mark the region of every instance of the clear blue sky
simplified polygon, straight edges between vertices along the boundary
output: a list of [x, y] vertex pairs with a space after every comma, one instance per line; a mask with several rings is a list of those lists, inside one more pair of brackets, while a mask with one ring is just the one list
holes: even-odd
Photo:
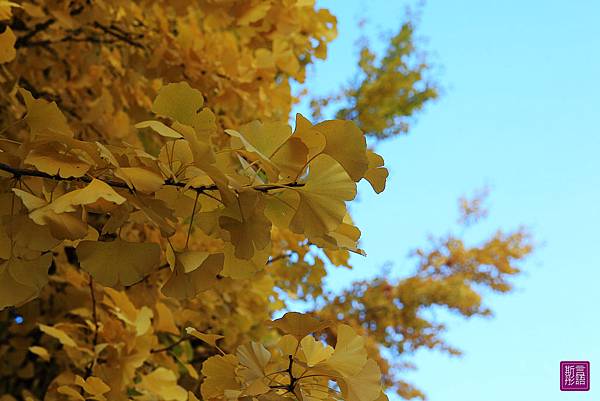
[[[487, 184], [491, 187], [491, 216], [482, 231], [527, 225], [542, 245], [525, 265], [526, 274], [517, 279], [515, 293], [487, 298], [496, 315], [493, 319], [451, 320], [448, 340], [466, 352], [460, 359], [429, 351], [418, 352], [414, 357], [419, 369], [405, 376], [427, 392], [431, 401], [600, 400], [600, 234], [600, 100], [600, 1], [591, 0], [556, 1], [546, 0], [430, 0], [424, 5], [418, 32], [440, 69], [438, 77], [444, 88], [443, 97], [420, 114], [409, 136], [381, 143], [378, 148], [391, 172], [388, 188], [381, 196], [373, 196], [365, 185], [360, 200], [352, 205], [354, 218], [365, 235], [362, 244], [369, 257], [353, 259], [357, 269], [351, 272], [335, 271], [333, 288], [377, 273], [386, 262], [392, 262], [394, 274], [406, 274], [414, 265], [405, 257], [412, 248], [426, 243], [427, 234], [443, 234], [455, 224], [457, 198]], [[354, 75], [357, 57], [355, 42], [359, 35], [358, 18], [369, 19], [364, 31], [378, 50], [382, 48], [380, 33], [399, 28], [407, 2], [383, 0], [361, 1], [319, 1], [320, 5], [331, 9], [339, 20], [339, 38], [331, 45], [328, 60], [317, 65], [308, 78], [308, 88], [317, 93], [329, 93]], [[559, 388], [559, 364], [561, 360], [591, 360], [591, 391], [587, 393], [560, 393]]]

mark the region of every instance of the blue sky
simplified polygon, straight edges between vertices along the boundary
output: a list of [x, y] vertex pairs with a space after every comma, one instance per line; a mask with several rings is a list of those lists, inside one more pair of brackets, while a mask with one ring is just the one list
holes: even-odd
[[[495, 318], [466, 320], [451, 318], [447, 339], [466, 353], [460, 359], [429, 351], [418, 352], [414, 358], [419, 370], [404, 375], [427, 393], [430, 401], [600, 400], [600, 361], [600, 243], [600, 130], [597, 123], [600, 116], [600, 1], [505, 0], [499, 1], [429, 0], [422, 9], [418, 32], [438, 69], [436, 74], [444, 89], [441, 98], [420, 114], [409, 136], [380, 143], [376, 149], [383, 155], [391, 172], [387, 191], [376, 197], [365, 184], [359, 200], [352, 205], [353, 216], [364, 234], [362, 244], [369, 256], [354, 258], [354, 271], [333, 271], [330, 288], [338, 288], [356, 279], [376, 275], [387, 262], [397, 276], [409, 273], [415, 264], [405, 256], [417, 246], [424, 245], [428, 234], [442, 235], [455, 225], [458, 198], [486, 185], [490, 186], [490, 217], [479, 233], [493, 232], [498, 227], [513, 229], [523, 224], [531, 229], [540, 247], [524, 266], [525, 274], [516, 280], [516, 291], [506, 296], [489, 296], [488, 303], [495, 312]], [[392, 32], [400, 26], [407, 2], [383, 0], [318, 1], [318, 5], [329, 8], [339, 19], [339, 38], [331, 45], [327, 62], [317, 63], [306, 83], [313, 93], [328, 94], [350, 79], [356, 71], [357, 52], [354, 44], [362, 32], [369, 37], [376, 51], [384, 48], [380, 33]], [[559, 364], [561, 360], [591, 360], [591, 391], [587, 393], [560, 393], [559, 388]], [[361, 33], [356, 23], [363, 17], [369, 22]], [[307, 110], [301, 104], [296, 111]]]

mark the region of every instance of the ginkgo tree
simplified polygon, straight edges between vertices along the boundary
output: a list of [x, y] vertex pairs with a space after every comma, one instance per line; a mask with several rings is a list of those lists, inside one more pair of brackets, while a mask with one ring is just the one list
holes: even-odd
[[[442, 304], [466, 316], [487, 314], [477, 290], [482, 284], [502, 293], [511, 289], [507, 278], [519, 272], [515, 264], [531, 251], [524, 232], [500, 233], [481, 246], [471, 248], [453, 236], [418, 254], [422, 260], [415, 275], [397, 283], [382, 279], [357, 284], [342, 294], [330, 294], [322, 287], [328, 266], [350, 266], [349, 253], [366, 254], [359, 246], [360, 231], [354, 224], [346, 206], [355, 198], [358, 181], [367, 180], [377, 194], [384, 190], [388, 173], [383, 158], [367, 146], [365, 135], [390, 136], [395, 121], [416, 111], [436, 93], [430, 86], [419, 98], [392, 90], [379, 97], [389, 81], [395, 88], [420, 86], [424, 65], [405, 62], [412, 52], [411, 31], [403, 27], [379, 66], [371, 54], [363, 56], [362, 68], [370, 71], [363, 90], [345, 92], [357, 102], [337, 114], [357, 121], [329, 120], [316, 123], [298, 114], [291, 127], [288, 122], [294, 100], [289, 81], [303, 82], [308, 64], [327, 55], [327, 43], [336, 36], [335, 17], [309, 0], [97, 1], [44, 2], [0, 1], [0, 400], [195, 400], [276, 399], [373, 401], [385, 398], [384, 390], [395, 388], [402, 397], [422, 396], [395, 373], [398, 368], [383, 356], [425, 346], [455, 351], [438, 336], [444, 327], [422, 317], [421, 309]], [[274, 314], [287, 311], [290, 298], [318, 305], [304, 314], [290, 312], [272, 322]], [[381, 101], [381, 112], [364, 113], [369, 99]], [[465, 214], [477, 217], [478, 203], [466, 203]]]

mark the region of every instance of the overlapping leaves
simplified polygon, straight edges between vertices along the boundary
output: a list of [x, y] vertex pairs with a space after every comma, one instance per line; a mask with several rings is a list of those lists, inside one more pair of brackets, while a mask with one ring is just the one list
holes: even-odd
[[[24, 286], [19, 295], [4, 295], [3, 306], [18, 304], [35, 296], [46, 279], [44, 274], [23, 277], [18, 273], [23, 263], [49, 264], [46, 252], [63, 242], [76, 248], [79, 265], [100, 284], [113, 287], [131, 285], [156, 272], [161, 265], [171, 266], [171, 276], [163, 286], [163, 294], [178, 298], [192, 297], [211, 287], [219, 277], [248, 278], [263, 269], [271, 250], [271, 232], [273, 228], [288, 229], [330, 249], [341, 248], [359, 252], [356, 243], [360, 232], [347, 220], [346, 203], [356, 196], [356, 181], [366, 177], [372, 181], [382, 176], [372, 169], [383, 170], [381, 159], [368, 150], [363, 134], [350, 122], [328, 121], [313, 126], [299, 114], [294, 132], [287, 124], [254, 122], [219, 135], [213, 113], [203, 106], [203, 95], [184, 82], [165, 85], [160, 91], [152, 107], [157, 119], [137, 124], [140, 130], [150, 129], [161, 146], [158, 157], [138, 148], [87, 142], [76, 139], [56, 105], [21, 91], [29, 111], [25, 117], [30, 129], [30, 138], [22, 143], [5, 142], [1, 156], [10, 191], [7, 195], [3, 229], [11, 244], [1, 273]], [[57, 240], [44, 246], [33, 245], [27, 255], [12, 256], [16, 239], [12, 223], [18, 217], [35, 223], [33, 232], [48, 233]], [[122, 227], [141, 225], [157, 229], [161, 235], [152, 241], [129, 241], [119, 235]], [[195, 251], [187, 248], [189, 237], [198, 231], [222, 244], [211, 250]], [[175, 245], [168, 239], [179, 230], [187, 230], [187, 239], [183, 247]], [[219, 147], [214, 143], [218, 140], [228, 145]]]

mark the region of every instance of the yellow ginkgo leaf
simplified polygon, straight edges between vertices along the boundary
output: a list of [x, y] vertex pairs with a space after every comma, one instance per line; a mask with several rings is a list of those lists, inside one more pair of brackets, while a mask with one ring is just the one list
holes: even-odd
[[225, 277], [229, 277], [233, 279], [248, 279], [254, 276], [258, 272], [264, 269], [269, 257], [270, 251], [269, 247], [266, 247], [262, 250], [256, 251], [251, 259], [242, 259], [235, 256], [235, 247], [229, 242], [224, 243], [224, 258], [223, 269], [220, 274]]
[[26, 121], [30, 128], [32, 133], [44, 133], [48, 132], [72, 137], [73, 133], [67, 122], [65, 117], [59, 109], [55, 102], [48, 102], [43, 99], [35, 99], [29, 91], [21, 88], [19, 91], [24, 98], [27, 109]]
[[181, 123], [186, 125], [193, 126], [198, 124], [198, 119], [197, 115], [204, 103], [204, 99], [200, 91], [194, 89], [186, 82], [181, 82], [177, 83], [171, 83], [164, 86], [159, 90], [151, 109], [155, 114], [168, 117]]
[[16, 37], [10, 27], [6, 26], [4, 32], [0, 33], [0, 64], [9, 62], [15, 59], [16, 55], [16, 51], [15, 47]]
[[21, 192], [15, 192], [22, 200], [28, 209], [35, 209], [30, 214], [30, 218], [36, 223], [42, 225], [47, 224], [48, 219], [52, 220], [54, 215], [61, 215], [65, 213], [77, 212], [80, 206], [86, 206], [95, 204], [101, 201], [119, 205], [124, 203], [127, 199], [120, 195], [111, 187], [101, 180], [93, 179], [90, 183], [83, 188], [69, 192], [57, 198], [51, 203], [41, 208], [35, 208], [44, 201], [38, 198], [36, 199], [30, 194]]
[[24, 161], [25, 163], [33, 166], [39, 171], [52, 175], [56, 175], [64, 178], [75, 177], [80, 177], [86, 174], [91, 167], [87, 161], [83, 160], [77, 155], [72, 152], [66, 153], [62, 153], [54, 146], [48, 144], [48, 146], [32, 150], [27, 156]]
[[220, 226], [229, 232], [231, 240], [235, 247], [235, 256], [242, 259], [251, 259], [256, 251], [264, 250], [270, 242], [271, 238], [271, 222], [265, 217], [264, 210], [266, 205], [262, 194], [257, 191], [251, 190], [239, 192], [238, 207], [235, 211], [234, 217], [226, 216], [221, 216], [219, 220]]
[[155, 331], [160, 332], [167, 332], [173, 334], [178, 335], [180, 331], [175, 322], [174, 311], [169, 308], [165, 303], [161, 302], [157, 302], [155, 306], [156, 313], [155, 317], [154, 322]]
[[337, 380], [343, 395], [345, 401], [374, 401], [378, 399], [381, 393], [381, 375], [380, 368], [374, 360], [370, 359], [364, 364], [364, 366], [355, 376], [349, 377], [345, 377], [341, 380]]
[[110, 307], [116, 317], [124, 322], [133, 329], [134, 329], [137, 336], [145, 335], [151, 327], [151, 320], [153, 316], [152, 310], [145, 305], [138, 309], [131, 301], [125, 292], [115, 290], [109, 287], [103, 288], [106, 295], [103, 301], [106, 305]]
[[72, 387], [70, 387], [66, 385], [62, 385], [57, 388], [57, 392], [61, 394], [66, 395], [70, 400], [74, 400], [85, 401], [85, 398], [76, 390]]
[[77, 254], [82, 268], [93, 276], [100, 284], [111, 287], [122, 285], [129, 286], [139, 281], [156, 268], [160, 261], [160, 247], [154, 243], [134, 243], [117, 239], [111, 242], [83, 241], [77, 246]]
[[103, 380], [97, 377], [91, 376], [84, 380], [80, 375], [76, 375], [75, 380], [75, 384], [81, 387], [87, 393], [93, 396], [96, 400], [101, 401], [107, 400], [103, 394], [104, 394], [110, 391], [111, 389]]
[[224, 390], [240, 390], [241, 386], [237, 379], [236, 370], [238, 366], [238, 360], [235, 355], [227, 354], [222, 356], [218, 355], [208, 358], [202, 365], [202, 373], [205, 378], [201, 386], [201, 395], [204, 400], [211, 400], [215, 398], [223, 398]]
[[290, 223], [290, 229], [297, 233], [303, 233], [310, 237], [317, 237], [335, 230], [341, 224], [346, 213], [345, 201], [352, 200], [356, 194], [356, 185], [340, 165], [328, 155], [319, 155], [311, 162], [309, 168], [309, 175], [303, 187], [293, 189], [301, 196], [296, 211]]
[[[8, 238], [0, 247], [1, 250], [2, 245], [12, 245], [12, 252], [18, 256], [18, 248], [20, 247], [35, 251], [42, 252], [50, 250], [60, 243], [60, 239], [55, 237], [48, 226], [35, 224], [27, 215], [14, 215], [10, 220], [12, 223], [5, 226], [11, 234], [12, 244]], [[10, 259], [10, 254], [5, 259]]]
[[294, 180], [297, 177], [301, 175], [303, 166], [305, 167], [308, 157], [308, 148], [304, 142], [299, 138], [292, 137], [277, 150], [271, 158], [273, 165], [277, 168], [284, 179]]
[[29, 349], [30, 352], [38, 356], [43, 360], [47, 362], [50, 360], [50, 355], [47, 349], [43, 347], [39, 346], [30, 346]]
[[224, 255], [221, 253], [206, 256], [202, 262], [197, 263], [199, 259], [192, 263], [186, 265], [190, 272], [186, 272], [186, 266], [180, 261], [177, 262], [175, 268], [170, 277], [161, 289], [162, 293], [167, 296], [179, 299], [184, 299], [193, 297], [200, 293], [213, 287], [218, 280], [217, 276], [223, 268], [224, 260]]
[[240, 346], [237, 349], [236, 355], [240, 364], [244, 367], [243, 372], [246, 380], [250, 381], [264, 377], [266, 367], [271, 358], [271, 353], [261, 344], [255, 342], [251, 342]]
[[359, 181], [367, 170], [369, 162], [366, 153], [366, 140], [364, 135], [354, 122], [342, 120], [330, 120], [316, 124], [313, 128], [325, 136], [327, 144], [323, 152], [335, 159], [346, 171], [353, 181]]
[[164, 179], [161, 174], [147, 168], [141, 167], [123, 167], [115, 169], [115, 176], [126, 182], [131, 188], [144, 193], [153, 193], [160, 189], [164, 184]]
[[353, 328], [344, 324], [338, 325], [336, 346], [332, 355], [329, 359], [316, 366], [329, 368], [337, 372], [343, 377], [347, 377], [356, 376], [363, 368], [367, 360], [367, 352], [364, 346], [365, 342], [364, 338], [358, 335]]
[[64, 331], [56, 327], [48, 326], [43, 324], [39, 324], [40, 330], [44, 333], [48, 335], [57, 339], [63, 346], [68, 347], [77, 347], [77, 345], [71, 336], [70, 336]]
[[308, 149], [308, 158], [311, 159], [324, 151], [327, 144], [326, 136], [324, 135], [314, 128], [310, 121], [308, 121], [305, 117], [298, 113], [296, 115], [296, 124], [293, 137], [301, 140]]
[[167, 401], [186, 401], [188, 398], [188, 392], [182, 387], [177, 384], [177, 377], [174, 371], [161, 367], [159, 367], [150, 373], [142, 377], [140, 388], [150, 395], [159, 399]]
[[389, 174], [388, 170], [384, 167], [384, 160], [381, 156], [374, 152], [368, 149], [367, 153], [367, 157], [369, 162], [368, 169], [364, 174], [364, 178], [369, 181], [373, 189], [377, 193], [381, 193], [385, 188], [387, 178]]
[[181, 134], [172, 128], [159, 121], [153, 120], [147, 120], [149, 121], [144, 121], [136, 124], [135, 127], [139, 129], [145, 128], [149, 128], [160, 135], [167, 138], [172, 138], [176, 139], [183, 138]]
[[46, 253], [35, 259], [31, 260], [18, 259], [14, 257], [0, 264], [0, 310], [10, 306], [17, 306], [26, 302], [38, 296], [40, 291], [46, 284], [48, 280], [47, 272], [52, 260], [52, 253]]
[[358, 243], [361, 233], [359, 229], [355, 226], [344, 222], [333, 231], [325, 235], [321, 238], [313, 238], [313, 243], [325, 248], [348, 250], [361, 255], [366, 256], [366, 254], [362, 249], [358, 248]]
[[295, 337], [299, 340], [307, 336], [308, 334], [320, 331], [329, 326], [331, 322], [325, 321], [321, 321], [309, 315], [296, 312], [288, 312], [281, 318], [275, 320], [270, 324], [274, 327], [280, 330], [284, 333], [289, 334]]
[[289, 139], [292, 134], [291, 128], [287, 123], [279, 122], [270, 122], [262, 123], [258, 121], [254, 121], [239, 128], [239, 135], [247, 150], [258, 153], [266, 159], [270, 159], [273, 154]]
[[26, 208], [31, 211], [32, 210], [38, 209], [46, 205], [48, 203], [44, 200], [26, 191], [16, 188], [12, 188], [13, 193], [18, 196], [21, 201]]
[[221, 335], [213, 334], [203, 333], [199, 331], [192, 327], [188, 327], [187, 326], [186, 331], [187, 334], [197, 338], [206, 343], [214, 347], [217, 347], [216, 341], [223, 338], [225, 337]]
[[331, 346], [324, 344], [320, 341], [311, 336], [307, 336], [302, 339], [300, 343], [305, 360], [306, 364], [310, 367], [317, 365], [317, 364], [326, 360], [333, 354], [334, 350]]

